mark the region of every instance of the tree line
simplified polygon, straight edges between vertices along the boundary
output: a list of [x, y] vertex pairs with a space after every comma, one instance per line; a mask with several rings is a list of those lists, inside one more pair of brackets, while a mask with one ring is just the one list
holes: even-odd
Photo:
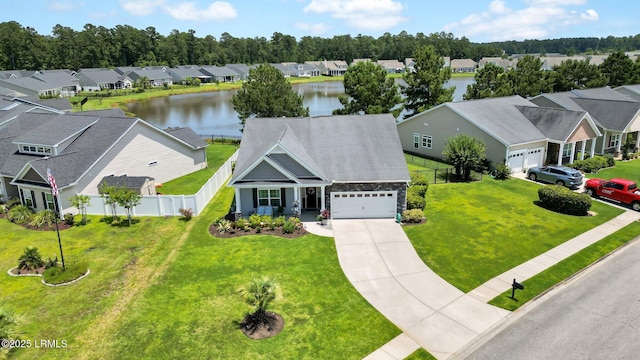
[[240, 38], [224, 32], [217, 38], [212, 35], [196, 36], [196, 31], [191, 29], [185, 32], [173, 29], [168, 36], [160, 35], [152, 25], [142, 30], [128, 25], [118, 25], [112, 28], [87, 24], [80, 31], [58, 24], [54, 26], [50, 35], [39, 34], [34, 28], [11, 21], [0, 23], [0, 70], [21, 70], [107, 68], [126, 66], [224, 65], [234, 63], [249, 64], [316, 61], [323, 60], [344, 60], [351, 64], [353, 59], [368, 58], [375, 60], [403, 60], [411, 56], [415, 49], [431, 45], [439, 56], [447, 56], [453, 59], [468, 58], [477, 61], [483, 57], [522, 53], [544, 53], [556, 52], [568, 54], [581, 53], [597, 54], [618, 51], [630, 51], [640, 48], [640, 36], [595, 38], [571, 38], [548, 40], [531, 40], [484, 43], [473, 43], [465, 37], [457, 38], [452, 33], [408, 34], [405, 30], [395, 35], [388, 33], [376, 38], [368, 35], [338, 35], [328, 38], [313, 36], [304, 36], [298, 39], [293, 36], [276, 32], [269, 38], [264, 37]]

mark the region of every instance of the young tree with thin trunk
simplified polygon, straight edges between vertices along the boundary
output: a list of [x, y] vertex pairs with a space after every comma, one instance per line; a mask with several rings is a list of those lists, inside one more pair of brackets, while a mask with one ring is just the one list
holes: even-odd
[[276, 282], [268, 276], [254, 277], [252, 281], [238, 289], [239, 294], [246, 304], [250, 306], [254, 309], [253, 313], [249, 314], [247, 322], [244, 326], [251, 332], [255, 331], [259, 326], [264, 325], [269, 326], [275, 321], [274, 317], [267, 314], [266, 310], [271, 303], [278, 297], [279, 292], [279, 288]]
[[448, 139], [444, 151], [443, 149], [444, 160], [455, 167], [456, 175], [459, 179], [466, 181], [470, 180], [471, 171], [475, 168], [481, 165], [486, 156], [486, 146], [482, 140], [465, 134], [460, 134]]
[[81, 194], [76, 194], [69, 199], [73, 207], [76, 207], [82, 218], [81, 222], [84, 226], [87, 222], [87, 207], [90, 206], [90, 196]]

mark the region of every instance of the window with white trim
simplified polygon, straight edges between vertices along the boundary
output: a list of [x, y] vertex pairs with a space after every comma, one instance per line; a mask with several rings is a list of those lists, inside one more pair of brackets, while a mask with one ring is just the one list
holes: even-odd
[[563, 157], [569, 157], [571, 156], [572, 148], [572, 144], [565, 143], [563, 147]]
[[45, 199], [45, 205], [46, 209], [55, 211], [55, 207], [53, 197], [51, 193], [44, 193]]
[[35, 206], [34, 200], [32, 197], [32, 192], [29, 190], [25, 189], [21, 189], [23, 196], [24, 201], [24, 205], [25, 205], [30, 208], [34, 208]]
[[280, 206], [280, 189], [258, 189], [258, 204], [261, 206]]
[[418, 133], [414, 133], [414, 148], [418, 149], [420, 144], [420, 134]]
[[620, 139], [620, 135], [622, 134], [613, 134], [610, 136], [608, 148], [609, 147], [616, 147], [619, 145]]
[[49, 155], [53, 152], [52, 151], [51, 147], [40, 146], [26, 145], [22, 145], [20, 148], [22, 153], [29, 153], [41, 155]]
[[422, 147], [424, 148], [428, 148], [428, 149], [432, 148], [432, 136], [423, 134], [422, 137]]

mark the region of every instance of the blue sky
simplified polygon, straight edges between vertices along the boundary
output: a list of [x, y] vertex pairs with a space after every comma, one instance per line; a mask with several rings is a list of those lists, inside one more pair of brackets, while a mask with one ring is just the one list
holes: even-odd
[[460, 0], [456, 1], [422, 0], [177, 0], [4, 0], [0, 22], [16, 21], [25, 27], [32, 27], [40, 34], [49, 35], [56, 23], [80, 31], [86, 23], [112, 28], [118, 25], [129, 25], [141, 30], [153, 25], [160, 34], [167, 36], [173, 29], [185, 32], [193, 28], [197, 37], [213, 36], [218, 39], [224, 31], [235, 37], [264, 37], [269, 39], [275, 31], [298, 38], [305, 36], [318, 36], [326, 38], [346, 34], [378, 37], [387, 32], [394, 35], [404, 31], [412, 35], [419, 33], [429, 34], [444, 31], [459, 38], [464, 36], [473, 42], [534, 39], [549, 39], [565, 37], [581, 37], [632, 36], [640, 34], [640, 0]]

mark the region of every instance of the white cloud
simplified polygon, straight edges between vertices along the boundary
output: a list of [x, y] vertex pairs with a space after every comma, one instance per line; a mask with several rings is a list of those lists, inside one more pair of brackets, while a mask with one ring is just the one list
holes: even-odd
[[446, 25], [444, 30], [459, 36], [465, 36], [469, 38], [485, 38], [491, 41], [533, 39], [539, 39], [559, 35], [563, 29], [569, 26], [581, 25], [595, 22], [599, 20], [599, 15], [594, 9], [579, 11], [569, 8], [571, 7], [585, 4], [586, 0], [527, 0], [528, 7], [516, 10], [508, 7], [505, 0], [493, 0], [484, 12], [470, 15], [459, 21]]
[[295, 24], [295, 27], [308, 33], [315, 35], [319, 35], [326, 34], [330, 27], [322, 23], [312, 24], [300, 22]]
[[152, 14], [156, 9], [156, 8], [161, 6], [166, 2], [163, 0], [119, 0], [121, 7], [127, 12], [133, 15], [140, 16], [146, 16]]
[[84, 6], [84, 3], [75, 4], [70, 1], [58, 1], [50, 4], [49, 3], [48, 9], [52, 11], [67, 11], [72, 10], [80, 6]]
[[398, 25], [406, 21], [406, 19], [402, 14], [404, 7], [400, 2], [389, 0], [313, 0], [302, 10], [306, 13], [327, 14], [336, 19], [345, 21], [348, 26], [362, 30], [385, 30]]
[[237, 12], [233, 6], [230, 3], [221, 1], [215, 1], [207, 6], [205, 9], [198, 9], [195, 2], [187, 2], [176, 5], [169, 5], [164, 7], [164, 10], [172, 17], [179, 20], [223, 20], [232, 19], [237, 17]]

